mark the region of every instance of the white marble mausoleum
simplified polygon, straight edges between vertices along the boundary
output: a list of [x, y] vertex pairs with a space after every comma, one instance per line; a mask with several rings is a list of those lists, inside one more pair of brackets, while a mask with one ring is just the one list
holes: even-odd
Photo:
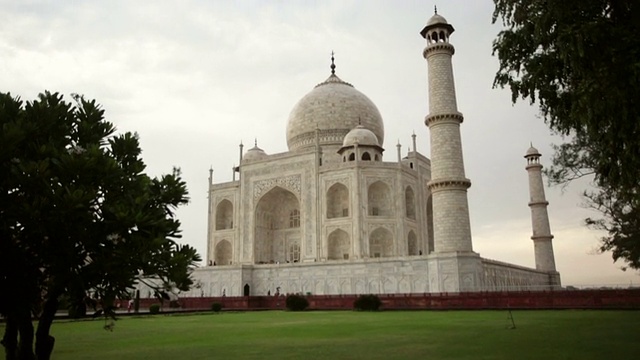
[[424, 121], [430, 132], [430, 158], [416, 151], [416, 137], [407, 156], [401, 157], [398, 145], [396, 161], [383, 161], [385, 127], [382, 116], [372, 101], [352, 85], [336, 75], [332, 57], [331, 74], [300, 99], [291, 111], [286, 129], [288, 152], [271, 154], [255, 146], [245, 151], [240, 147], [240, 164], [235, 170], [234, 181], [214, 184], [210, 171], [207, 264], [193, 273], [199, 285], [186, 296], [233, 296], [284, 293], [339, 294], [378, 294], [546, 289], [560, 285], [560, 275], [556, 272], [538, 150], [530, 148], [526, 155], [526, 168], [529, 174], [536, 269], [485, 259], [473, 250], [467, 197], [472, 182], [465, 177], [460, 130], [464, 115], [458, 112], [451, 59], [455, 50], [449, 39], [455, 29], [437, 12], [420, 33], [427, 43], [423, 53], [428, 68], [429, 112]]

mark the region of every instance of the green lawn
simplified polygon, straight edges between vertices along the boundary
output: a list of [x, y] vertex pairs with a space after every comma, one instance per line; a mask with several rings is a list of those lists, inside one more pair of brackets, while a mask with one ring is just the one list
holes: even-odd
[[53, 355], [54, 359], [275, 359], [578, 359], [640, 359], [640, 343], [638, 333], [640, 326], [640, 311], [599, 311], [565, 310], [561, 311], [513, 311], [516, 329], [511, 329], [507, 311], [390, 311], [377, 313], [344, 311], [317, 311], [300, 313], [273, 311], [234, 313], [126, 318], [117, 321], [113, 332], [103, 330], [104, 320], [70, 322], [64, 321], [54, 323], [52, 330], [57, 340]]

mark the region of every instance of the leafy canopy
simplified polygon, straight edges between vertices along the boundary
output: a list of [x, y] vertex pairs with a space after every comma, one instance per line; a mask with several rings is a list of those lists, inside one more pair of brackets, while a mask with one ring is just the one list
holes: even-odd
[[115, 127], [104, 119], [104, 110], [94, 102], [75, 95], [73, 103], [65, 102], [60, 94], [45, 92], [36, 101], [26, 102], [0, 92], [0, 287], [9, 290], [0, 294], [0, 313], [9, 318], [26, 310], [41, 316], [38, 331], [43, 328], [42, 336], [48, 336], [49, 320], [61, 295], [70, 298], [72, 302], [99, 304], [106, 313], [112, 313], [114, 300], [118, 297], [126, 297], [136, 282], [144, 278], [155, 278], [167, 288], [188, 289], [192, 283], [190, 274], [200, 257], [193, 248], [176, 242], [180, 235], [179, 222], [175, 217], [176, 208], [188, 202], [186, 185], [175, 168], [171, 174], [153, 178], [144, 173], [145, 168], [137, 135], [130, 133], [115, 135]]
[[607, 231], [607, 235], [602, 239], [601, 250], [612, 250], [614, 259], [621, 259], [635, 269], [640, 268], [640, 192], [638, 188], [640, 181], [640, 54], [640, 3], [635, 0], [495, 0], [494, 23], [500, 18], [505, 28], [499, 33], [493, 44], [493, 52], [498, 56], [500, 65], [494, 80], [494, 86], [511, 88], [513, 103], [520, 98], [539, 104], [543, 119], [553, 131], [565, 136], [566, 142], [556, 147], [551, 168], [546, 172], [552, 183], [564, 184], [578, 178], [593, 175], [594, 190], [585, 191], [587, 205], [599, 211], [604, 216], [598, 219], [586, 219], [587, 224]]

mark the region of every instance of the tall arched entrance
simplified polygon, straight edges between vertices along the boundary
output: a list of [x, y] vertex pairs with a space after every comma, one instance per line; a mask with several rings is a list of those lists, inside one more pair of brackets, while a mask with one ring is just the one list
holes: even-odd
[[296, 262], [300, 260], [301, 237], [301, 216], [299, 200], [293, 193], [280, 187], [275, 187], [265, 194], [258, 202], [255, 211], [254, 254], [254, 263], [259, 264], [273, 263]]

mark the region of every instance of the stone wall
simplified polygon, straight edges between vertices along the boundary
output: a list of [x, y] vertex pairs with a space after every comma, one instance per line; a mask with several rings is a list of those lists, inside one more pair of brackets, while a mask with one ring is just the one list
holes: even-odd
[[[407, 309], [420, 310], [487, 309], [640, 309], [640, 289], [625, 289], [621, 290], [578, 290], [502, 292], [415, 294], [380, 295], [383, 310], [396, 310]], [[209, 310], [214, 302], [221, 303], [224, 310], [277, 309], [285, 309], [285, 296], [252, 296], [250, 297], [183, 297], [178, 300], [182, 310]], [[356, 295], [313, 295], [307, 297], [311, 309], [322, 310], [345, 310], [352, 309]], [[157, 299], [141, 299], [141, 308], [145, 309], [153, 303], [157, 303]], [[166, 304], [162, 311], [171, 311]]]
[[263, 296], [276, 293], [298, 293], [318, 295], [361, 294], [397, 294], [420, 293], [541, 290], [558, 288], [557, 273], [549, 273], [519, 266], [481, 258], [475, 253], [450, 255], [435, 254], [422, 256], [407, 256], [391, 258], [373, 258], [316, 262], [312, 263], [289, 263], [254, 265], [211, 266], [197, 269], [194, 274], [198, 287], [183, 295], [188, 297], [207, 296], [240, 296], [244, 294], [244, 285], [249, 285], [250, 296]]
[[484, 282], [483, 291], [506, 291], [539, 290], [546, 290], [559, 287], [559, 277], [558, 273], [551, 273], [515, 265], [488, 259], [482, 259], [482, 263], [484, 272]]

